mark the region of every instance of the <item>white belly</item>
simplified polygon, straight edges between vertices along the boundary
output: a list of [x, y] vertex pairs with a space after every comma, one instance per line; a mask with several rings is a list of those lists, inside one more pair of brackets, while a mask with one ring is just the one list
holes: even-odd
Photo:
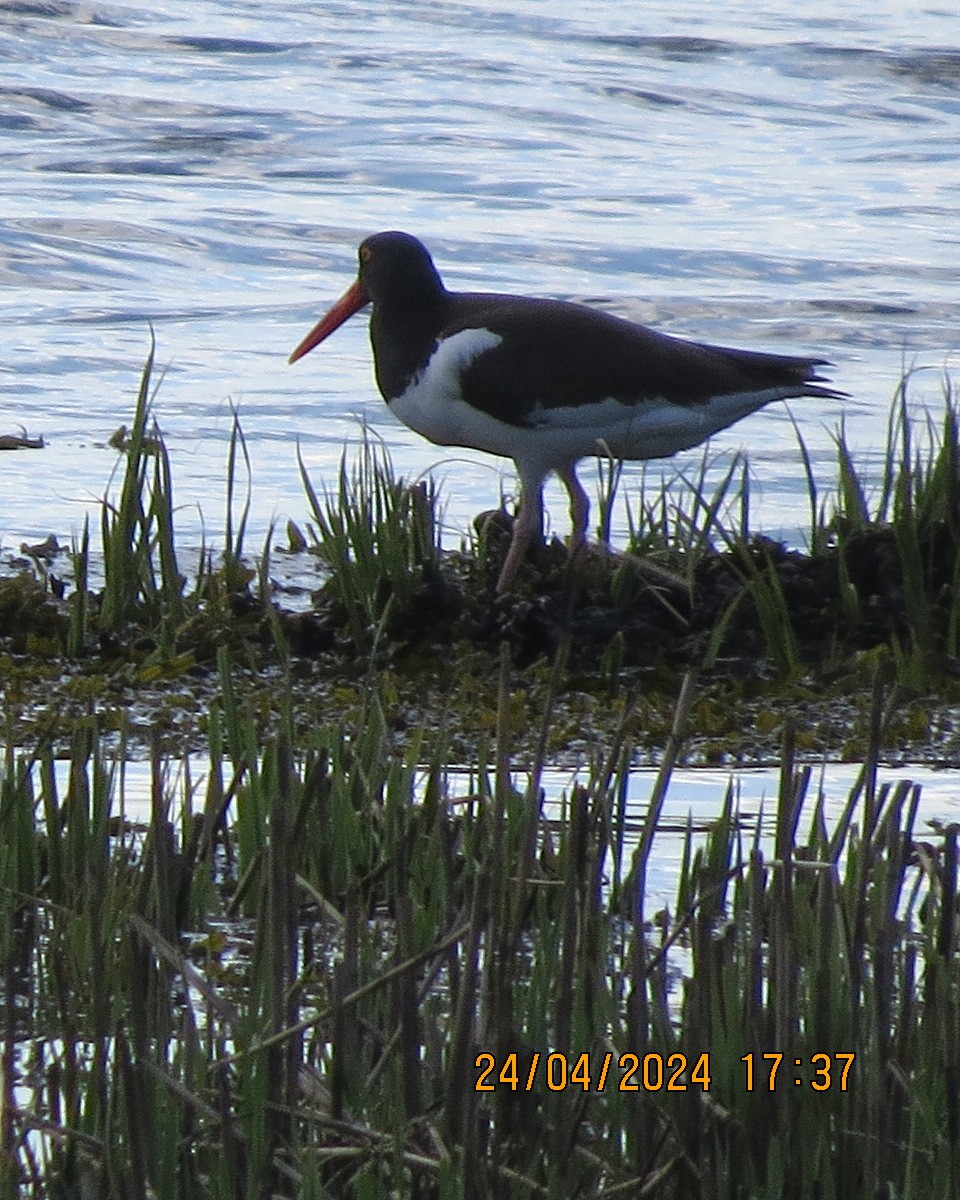
[[509, 455], [510, 451], [502, 437], [497, 437], [497, 431], [510, 429], [504, 423], [493, 420], [464, 402], [460, 397], [460, 375], [478, 355], [499, 345], [502, 337], [485, 329], [468, 329], [443, 340], [422, 372], [414, 377], [402, 394], [390, 401], [390, 409], [408, 427], [437, 445], [466, 446], [497, 454]]
[[771, 400], [796, 393], [789, 388], [721, 396], [700, 404], [682, 405], [654, 398], [626, 404], [612, 398], [584, 405], [534, 409], [526, 426], [511, 425], [467, 404], [460, 396], [460, 374], [480, 354], [500, 344], [501, 336], [485, 329], [469, 329], [445, 339], [432, 356], [426, 369], [414, 378], [402, 394], [389, 402], [391, 409], [404, 424], [435, 444], [472, 448], [513, 459], [524, 476], [570, 465], [587, 456], [608, 453], [619, 459], [647, 459], [665, 457], [695, 445]]

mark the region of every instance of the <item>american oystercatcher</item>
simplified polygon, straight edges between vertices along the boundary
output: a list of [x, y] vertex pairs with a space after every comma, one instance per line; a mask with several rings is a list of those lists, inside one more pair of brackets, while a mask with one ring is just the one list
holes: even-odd
[[826, 386], [817, 371], [827, 360], [740, 350], [686, 341], [576, 303], [519, 296], [447, 291], [425, 245], [409, 234], [394, 231], [375, 234], [360, 243], [358, 279], [290, 354], [291, 364], [311, 350], [355, 313], [372, 303], [370, 331], [377, 385], [392, 411], [404, 424], [437, 445], [469, 447], [513, 459], [521, 482], [521, 501], [496, 590], [507, 591], [531, 541], [542, 536], [544, 481], [553, 470], [569, 493], [572, 524], [571, 549], [584, 543], [590, 503], [575, 473], [578, 460], [600, 452], [618, 459], [640, 460], [666, 457], [695, 445], [772, 401], [803, 396], [842, 398], [844, 394]]

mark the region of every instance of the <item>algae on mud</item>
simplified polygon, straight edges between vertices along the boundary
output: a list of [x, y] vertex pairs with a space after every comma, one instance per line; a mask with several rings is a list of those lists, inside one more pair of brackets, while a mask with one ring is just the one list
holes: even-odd
[[[76, 657], [67, 654], [71, 598], [59, 601], [38, 579], [23, 574], [0, 581], [0, 686], [7, 729], [24, 745], [39, 735], [64, 738], [74, 722], [95, 716], [101, 728], [123, 730], [131, 746], [159, 737], [173, 750], [200, 744], [217, 678], [217, 653], [228, 648], [242, 701], [270, 729], [276, 723], [286, 662], [298, 725], [307, 727], [335, 719], [351, 726], [368, 685], [377, 687], [397, 742], [425, 723], [468, 759], [495, 725], [497, 648], [506, 641], [517, 669], [515, 704], [520, 742], [528, 744], [542, 706], [552, 661], [563, 648], [566, 670], [556, 703], [549, 751], [558, 761], [581, 759], [610, 741], [612, 712], [629, 696], [634, 704], [631, 735], [639, 760], [654, 757], [668, 735], [680, 676], [691, 665], [700, 669], [700, 689], [687, 760], [719, 763], [775, 761], [785, 720], [795, 724], [804, 754], [857, 759], [863, 752], [871, 683], [878, 669], [896, 683], [898, 647], [909, 634], [897, 583], [866, 601], [867, 619], [853, 624], [836, 603], [836, 559], [805, 556], [765, 542], [703, 558], [692, 590], [650, 582], [627, 556], [599, 556], [569, 566], [562, 546], [547, 546], [529, 570], [527, 591], [493, 602], [483, 561], [459, 554], [444, 555], [423, 591], [411, 595], [409, 612], [393, 607], [369, 648], [357, 647], [333, 584], [323, 587], [308, 613], [288, 613], [250, 588], [211, 600], [217, 575], [209, 571], [204, 583], [207, 600], [171, 631], [168, 648], [133, 621]], [[917, 761], [960, 762], [960, 683], [946, 657], [925, 667], [925, 689], [908, 684], [897, 690], [887, 728], [887, 752]], [[796, 640], [797, 660], [784, 670], [771, 663], [741, 554], [751, 553], [779, 582]], [[90, 621], [95, 622], [99, 598], [89, 595]], [[886, 531], [877, 532], [879, 544], [890, 546]]]

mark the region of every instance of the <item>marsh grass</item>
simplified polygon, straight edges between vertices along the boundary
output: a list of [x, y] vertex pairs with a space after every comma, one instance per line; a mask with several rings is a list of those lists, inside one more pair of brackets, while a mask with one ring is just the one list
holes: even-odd
[[[674, 905], [648, 914], [644, 880], [697, 686], [692, 674], [683, 688], [670, 746], [638, 837], [624, 803], [630, 746], [621, 738], [567, 794], [548, 822], [541, 811], [538, 761], [522, 787], [511, 762], [513, 669], [502, 661], [499, 728], [465, 798], [450, 794], [444, 755], [396, 754], [375, 691], [357, 739], [331, 726], [296, 739], [289, 710], [276, 734], [264, 740], [225, 689], [212, 722], [206, 783], [154, 750], [149, 822], [136, 827], [125, 814], [124, 767], [91, 727], [76, 732], [65, 773], [44, 749], [31, 756], [7, 747], [0, 784], [3, 1103], [0, 1196], [363, 1196], [394, 1191], [433, 1197], [646, 1195], [718, 1198], [957, 1194], [958, 951], [956, 831], [916, 833], [919, 787], [880, 781], [875, 743], [835, 823], [808, 767], [796, 765], [788, 731], [775, 813], [745, 821], [733, 785], [718, 793], [717, 820], [705, 835], [687, 834]], [[873, 728], [879, 736], [886, 693], [878, 683]]]
[[[73, 582], [63, 646], [70, 657], [81, 657], [104, 647], [121, 647], [135, 637], [151, 648], [144, 666], [148, 672], [190, 665], [199, 630], [216, 630], [230, 614], [233, 600], [248, 595], [252, 580], [257, 580], [261, 608], [267, 607], [272, 529], [254, 570], [246, 561], [245, 541], [251, 501], [251, 473], [249, 456], [238, 413], [234, 408], [225, 472], [225, 517], [219, 563], [204, 543], [200, 548], [193, 580], [181, 573], [175, 539], [172, 467], [164, 438], [151, 413], [161, 381], [154, 382], [155, 348], [151, 334], [151, 346], [140, 379], [131, 429], [117, 437], [119, 485], [115, 490], [112, 474], [100, 505], [99, 552], [105, 581], [99, 594], [90, 592], [91, 555], [95, 552], [88, 519], [71, 548]], [[246, 489], [240, 494], [241, 467]]]
[[427, 586], [439, 579], [441, 528], [437, 491], [431, 481], [409, 484], [396, 477], [386, 447], [366, 430], [352, 464], [346, 449], [341, 459], [337, 488], [317, 493], [298, 450], [301, 477], [315, 525], [315, 549], [331, 571], [330, 586], [344, 615], [351, 638], [358, 649], [365, 650], [377, 642], [390, 622], [406, 617]]
[[[836, 435], [837, 474], [834, 492], [822, 495], [801, 430], [793, 422], [806, 481], [809, 524], [806, 541], [808, 562], [830, 564], [841, 627], [849, 631], [871, 619], [871, 606], [895, 605], [903, 610], [889, 643], [900, 683], [913, 690], [927, 686], [945, 660], [957, 657], [960, 644], [960, 423], [950, 380], [945, 380], [942, 413], [939, 423], [928, 413], [921, 420], [910, 410], [908, 373], [900, 382], [890, 408], [881, 477], [870, 486], [857, 464], [842, 421]], [[742, 456], [736, 455], [717, 483], [708, 483], [709, 458], [705, 451], [697, 475], [678, 471], [668, 488], [658, 479], [650, 500], [646, 476], [628, 512], [630, 550], [655, 561], [677, 574], [692, 595], [703, 564], [724, 554], [741, 579], [741, 590], [717, 621], [706, 662], [715, 662], [735, 613], [749, 601], [761, 628], [770, 661], [783, 678], [795, 674], [803, 660], [791, 598], [784, 586], [783, 547], [751, 532], [749, 468]], [[887, 574], [876, 578], [877, 566]]]
[[[741, 582], [740, 590], [718, 616], [704, 656], [703, 665], [713, 668], [726, 645], [731, 624], [746, 602], [752, 604], [771, 663], [782, 678], [795, 674], [802, 660], [794, 625], [794, 618], [771, 552], [772, 543], [751, 533], [751, 495], [749, 465], [743, 454], [735, 454], [717, 483], [708, 484], [711, 456], [704, 450], [696, 476], [678, 470], [670, 487], [659, 487], [653, 500], [648, 500], [645, 475], [637, 507], [628, 514], [631, 552], [650, 557], [675, 573], [692, 599], [698, 594], [698, 579], [707, 564], [724, 554]], [[808, 487], [816, 488], [803, 440], [800, 445], [808, 470]]]
[[[943, 410], [939, 427], [929, 412], [921, 423], [913, 416], [909, 402], [910, 374], [903, 375], [889, 412], [882, 479], [874, 497], [857, 467], [842, 424], [836, 438], [838, 471], [836, 496], [832, 510], [822, 509], [811, 531], [811, 546], [832, 553], [837, 558], [842, 602], [847, 619], [856, 620], [871, 597], [860, 595], [851, 575], [851, 563], [866, 542], [888, 536], [893, 540], [905, 619], [903, 633], [891, 641], [899, 680], [910, 688], [923, 688], [945, 657], [954, 658], [958, 650], [960, 559], [960, 426], [950, 379], [944, 381]], [[813, 484], [809, 483], [812, 512], [815, 507]]]
[[[151, 346], [141, 377], [131, 431], [123, 451], [125, 462], [119, 497], [114, 503], [106, 494], [101, 505], [101, 539], [105, 583], [99, 617], [100, 631], [114, 635], [130, 620], [146, 623], [156, 630], [167, 645], [183, 616], [183, 588], [186, 581], [179, 573], [173, 530], [174, 500], [169, 456], [158, 428], [149, 426], [151, 402], [156, 390], [151, 388], [155, 346], [151, 332]], [[85, 563], [77, 572], [85, 578]], [[88, 554], [88, 538], [83, 539]]]
[[938, 656], [957, 654], [960, 622], [960, 595], [957, 588], [960, 566], [960, 434], [956, 404], [949, 379], [944, 382], [944, 409], [939, 429], [929, 413], [920, 428], [910, 412], [908, 397], [910, 375], [905, 375], [896, 393], [889, 417], [885, 468], [879, 494], [871, 512], [868, 495], [842, 431], [838, 434], [839, 504], [830, 526], [841, 560], [849, 557], [856, 538], [872, 530], [889, 528], [895, 540], [908, 628], [904, 640], [893, 643], [901, 676], [915, 686], [923, 686], [931, 664]]

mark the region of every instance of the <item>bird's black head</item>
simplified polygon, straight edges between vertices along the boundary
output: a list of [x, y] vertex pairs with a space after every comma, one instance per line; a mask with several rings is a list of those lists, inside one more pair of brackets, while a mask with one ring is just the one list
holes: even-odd
[[375, 304], [418, 303], [437, 298], [445, 289], [428, 250], [418, 239], [404, 232], [388, 231], [375, 234], [367, 238], [360, 244], [358, 281], [363, 293]]
[[373, 235], [364, 240], [359, 247], [359, 268], [357, 280], [306, 336], [291, 354], [289, 361], [295, 362], [324, 340], [354, 314], [372, 302], [374, 306], [373, 325], [386, 320], [402, 324], [406, 313], [425, 313], [445, 295], [445, 289], [428, 251], [419, 240], [406, 233], [391, 231]]

